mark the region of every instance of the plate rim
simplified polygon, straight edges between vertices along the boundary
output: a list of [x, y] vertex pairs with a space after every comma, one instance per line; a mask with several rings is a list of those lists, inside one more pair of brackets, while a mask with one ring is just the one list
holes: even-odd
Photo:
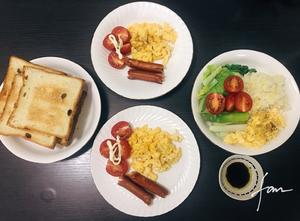
[[[63, 152], [58, 153], [62, 155], [63, 156], [51, 157], [51, 159], [43, 158], [37, 158], [25, 156], [19, 153], [9, 146], [7, 139], [12, 137], [7, 137], [2, 135], [1, 134], [0, 139], [3, 145], [7, 150], [20, 159], [22, 159], [26, 161], [35, 163], [46, 164], [57, 162], [68, 158], [73, 155], [77, 152], [84, 146], [85, 146], [95, 133], [101, 117], [102, 107], [101, 100], [101, 96], [97, 86], [94, 80], [90, 74], [80, 65], [73, 61], [65, 58], [53, 56], [46, 56], [44, 57], [40, 57], [29, 60], [33, 63], [37, 61], [44, 60], [45, 58], [46, 62], [48, 59], [53, 60], [58, 60], [72, 64], [72, 67], [80, 69], [82, 71], [83, 75], [86, 75], [89, 79], [92, 86], [96, 89], [95, 92], [96, 97], [93, 97], [93, 103], [95, 99], [97, 104], [99, 104], [99, 108], [96, 109], [98, 110], [96, 113], [97, 117], [97, 121], [94, 122], [98, 122], [93, 125], [93, 127], [94, 127], [89, 134], [85, 135], [87, 137], [85, 142], [81, 145], [79, 146], [75, 146], [72, 148], [73, 150], [66, 154], [62, 154]], [[51, 151], [53, 150], [47, 149], [45, 150]], [[40, 147], [43, 148], [47, 148], [45, 147]], [[68, 145], [67, 147], [64, 148], [68, 148]]]
[[[200, 149], [197, 141], [192, 130], [191, 129], [183, 119], [173, 112], [167, 109], [158, 106], [152, 105], [138, 105], [130, 107], [129, 107], [118, 112], [112, 116], [106, 122], [98, 132], [94, 141], [90, 157], [90, 168], [94, 184], [95, 185], [98, 192], [105, 200], [109, 205], [121, 212], [125, 214], [137, 217], [153, 217], [161, 215], [169, 212], [175, 209], [187, 199], [190, 195], [194, 189], [200, 176], [201, 168], [201, 158]], [[141, 109], [146, 107], [147, 108], [151, 108], [164, 111], [169, 114], [173, 115], [178, 120], [186, 126], [189, 131], [188, 132], [192, 136], [193, 140], [197, 146], [195, 147], [194, 147], [196, 151], [195, 152], [196, 155], [195, 160], [197, 168], [196, 167], [196, 172], [193, 177], [194, 179], [191, 184], [190, 188], [185, 196], [181, 199], [172, 207], [159, 213], [155, 214], [150, 213], [152, 214], [145, 215], [128, 213], [125, 211], [118, 208], [114, 205], [104, 196], [102, 194], [96, 182], [94, 177], [97, 170], [93, 168], [93, 161], [92, 159], [97, 152], [98, 148], [98, 143], [96, 143], [97, 137], [100, 136], [100, 133], [103, 127], [111, 120], [112, 120], [118, 115], [131, 110], [132, 109], [140, 108]]]
[[279, 142], [279, 145], [266, 149], [261, 148], [257, 150], [250, 153], [242, 151], [240, 151], [237, 147], [235, 151], [235, 149], [231, 147], [227, 147], [226, 144], [219, 145], [216, 139], [212, 138], [208, 132], [204, 130], [198, 121], [196, 115], [198, 114], [194, 97], [195, 97], [199, 88], [200, 81], [202, 76], [205, 69], [208, 65], [213, 63], [221, 57], [226, 56], [232, 54], [232, 56], [236, 56], [237, 54], [241, 54], [245, 55], [254, 54], [263, 56], [274, 61], [286, 71], [294, 87], [296, 87], [298, 94], [297, 96], [300, 98], [299, 88], [293, 76], [289, 70], [278, 60], [270, 55], [260, 51], [249, 49], [233, 49], [235, 50], [226, 51], [217, 55], [208, 61], [201, 69], [197, 75], [192, 88], [191, 97], [191, 107], [194, 120], [200, 130], [211, 143], [224, 150], [231, 153], [240, 155], [255, 156], [265, 154], [275, 150], [284, 144], [294, 133], [299, 123], [300, 118], [300, 114], [298, 114], [297, 123], [292, 133], [289, 134], [286, 138]]
[[[90, 54], [92, 62], [93, 68], [97, 75], [107, 88], [117, 94], [125, 98], [135, 100], [145, 100], [154, 99], [163, 96], [167, 94], [173, 90], [182, 82], [189, 71], [190, 68], [193, 60], [194, 54], [194, 49], [193, 40], [190, 31], [188, 27], [181, 17], [175, 12], [171, 9], [164, 5], [158, 3], [152, 2], [142, 1], [138, 1], [136, 2], [126, 3], [115, 8], [107, 14], [106, 15], [98, 24], [93, 34], [93, 35], [90, 48]], [[104, 81], [103, 80], [99, 74], [98, 75], [97, 69], [95, 64], [97, 59], [94, 54], [93, 51], [94, 51], [96, 46], [94, 46], [96, 41], [96, 33], [101, 32], [100, 27], [104, 20], [116, 11], [124, 7], [127, 7], [131, 5], [135, 5], [137, 4], [142, 4], [155, 5], [159, 7], [163, 8], [169, 11], [178, 17], [178, 18], [185, 28], [186, 29], [186, 33], [189, 39], [189, 43], [191, 48], [191, 55], [187, 69], [183, 75], [182, 73], [182, 75], [178, 82], [177, 82], [169, 89], [160, 94], [141, 97], [137, 97], [132, 95], [131, 96], [123, 94], [116, 89], [112, 87]]]

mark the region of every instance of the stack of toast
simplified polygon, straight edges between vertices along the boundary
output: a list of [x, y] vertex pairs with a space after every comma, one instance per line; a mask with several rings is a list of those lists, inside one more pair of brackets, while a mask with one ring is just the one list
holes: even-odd
[[71, 138], [81, 107], [85, 93], [83, 90], [84, 86], [84, 80], [76, 77], [69, 76], [62, 72], [46, 67], [34, 64], [17, 57], [11, 56], [9, 60], [9, 64], [0, 95], [0, 134], [8, 136], [17, 136], [49, 148], [54, 149], [56, 142], [66, 147], [70, 142]]

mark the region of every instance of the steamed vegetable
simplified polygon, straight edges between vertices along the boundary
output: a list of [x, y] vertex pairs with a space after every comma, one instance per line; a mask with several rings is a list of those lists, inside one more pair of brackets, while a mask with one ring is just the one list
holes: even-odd
[[207, 79], [211, 76], [214, 76], [214, 79], [210, 80], [210, 81], [207, 85], [202, 85], [202, 87], [198, 93], [199, 101], [199, 106], [200, 112], [205, 112], [205, 99], [208, 94], [213, 93], [218, 93], [223, 94], [224, 92], [224, 80], [229, 76], [235, 74], [231, 72], [226, 68], [219, 68], [214, 65], [209, 65], [204, 73], [203, 77], [203, 81]]
[[205, 79], [203, 79], [202, 83], [204, 86], [208, 85], [211, 81], [215, 79], [215, 77], [219, 74], [222, 69], [222, 67], [219, 67], [215, 69], [211, 69], [214, 71], [210, 72], [207, 73], [209, 73]]
[[224, 132], [228, 133], [229, 132], [233, 132], [241, 130], [244, 130], [246, 128], [246, 124], [241, 124], [225, 125], [219, 125], [221, 124], [216, 125], [212, 124], [214, 125], [209, 126], [209, 130], [213, 132]]
[[[256, 70], [245, 65], [233, 64], [227, 64], [222, 66], [216, 65], [208, 65], [203, 74], [203, 80], [202, 78], [201, 88], [198, 93], [199, 105], [200, 114], [203, 120], [207, 122], [209, 129], [217, 135], [221, 137], [231, 132], [236, 131], [245, 130], [246, 124], [250, 117], [249, 110], [245, 108], [236, 108], [236, 104], [240, 106], [241, 102], [236, 102], [235, 98], [237, 94], [242, 93], [243, 85], [242, 76], [247, 73], [252, 72], [256, 72]], [[223, 99], [219, 99], [225, 96], [225, 104]], [[224, 106], [226, 106], [226, 110], [224, 113]], [[225, 105], [227, 96], [227, 106]], [[235, 110], [240, 112], [233, 111]]]
[[[224, 91], [224, 89], [223, 84], [225, 79], [234, 73], [230, 72], [227, 68], [218, 67], [217, 69], [215, 66], [211, 66], [209, 65], [204, 73], [203, 78], [202, 86], [198, 94], [199, 99], [200, 98], [205, 95], [209, 93], [213, 93], [214, 92], [219, 93], [223, 93]], [[213, 77], [213, 78], [210, 77], [214, 76]], [[204, 83], [205, 81], [205, 85]]]
[[229, 69], [224, 68], [223, 67], [215, 78], [218, 82], [215, 86], [210, 89], [212, 90], [209, 90], [207, 94], [210, 93], [219, 93], [223, 94], [224, 92], [224, 80], [229, 76], [233, 74], [233, 73], [228, 70]]
[[212, 64], [210, 65], [208, 65], [203, 74], [203, 81], [205, 79], [220, 66]]
[[228, 69], [229, 71], [233, 72], [237, 72], [241, 74], [241, 75], [245, 75], [245, 74], [253, 72], [257, 72], [256, 69], [252, 68], [249, 69], [249, 67], [245, 65], [235, 64], [227, 64], [222, 67], [224, 67]]
[[206, 121], [221, 123], [241, 124], [246, 123], [251, 115], [247, 112], [224, 112], [218, 115], [214, 115], [207, 113], [201, 113], [202, 118]]
[[203, 88], [199, 91], [198, 95], [199, 97], [203, 96], [209, 92], [218, 82], [216, 79], [213, 79], [210, 83], [202, 87]]

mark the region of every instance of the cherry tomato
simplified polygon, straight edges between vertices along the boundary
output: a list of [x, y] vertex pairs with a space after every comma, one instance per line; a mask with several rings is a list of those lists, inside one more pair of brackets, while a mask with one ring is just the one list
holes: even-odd
[[107, 141], [111, 141], [112, 145], [114, 145], [116, 141], [112, 139], [108, 139], [104, 140], [100, 145], [100, 149], [99, 147], [100, 153], [101, 155], [106, 158], [109, 158], [109, 147], [108, 149]]
[[235, 107], [237, 111], [242, 112], [249, 112], [247, 111], [251, 110], [253, 102], [251, 97], [248, 93], [244, 92], [239, 92], [235, 97]]
[[207, 95], [206, 100], [206, 108], [209, 113], [216, 115], [220, 113], [224, 110], [225, 104], [225, 99], [223, 95], [218, 93], [211, 93]]
[[103, 42], [103, 46], [107, 49], [111, 51], [115, 50], [115, 46], [114, 45], [109, 38], [110, 37], [108, 36], [112, 34], [109, 34], [104, 38]]
[[124, 44], [120, 51], [122, 51], [120, 52], [124, 55], [128, 55], [127, 54], [131, 53], [131, 43], [128, 43]]
[[112, 136], [116, 138], [118, 135], [120, 138], [121, 139], [125, 139], [129, 138], [132, 133], [132, 129], [129, 123], [125, 121], [121, 121], [117, 123], [112, 127], [111, 132]]
[[122, 59], [119, 59], [119, 57], [117, 53], [113, 51], [109, 54], [108, 59], [108, 61], [111, 66], [117, 69], [121, 69], [125, 67], [125, 58], [124, 55]]
[[117, 39], [121, 38], [123, 42], [123, 44], [128, 43], [130, 41], [131, 37], [130, 33], [129, 33], [128, 29], [125, 28], [121, 26], [119, 26], [115, 27], [112, 31], [112, 35], [113, 34], [115, 35]]
[[125, 160], [129, 158], [131, 153], [131, 147], [127, 140], [121, 140], [120, 143], [122, 147], [121, 150], [122, 157], [121, 155], [122, 159], [124, 159]]
[[109, 159], [107, 162], [106, 169], [107, 173], [108, 173], [112, 176], [114, 176], [118, 177], [123, 175], [127, 172], [129, 167], [127, 161], [125, 160], [121, 160], [120, 164], [118, 165], [114, 165]]
[[235, 106], [235, 94], [230, 94], [226, 96], [225, 99], [225, 110], [229, 112], [232, 112], [234, 110]]
[[233, 75], [228, 77], [227, 77], [224, 82], [224, 88], [226, 92], [231, 93], [236, 93], [242, 91], [243, 87], [244, 89], [244, 84], [242, 79], [238, 76]]

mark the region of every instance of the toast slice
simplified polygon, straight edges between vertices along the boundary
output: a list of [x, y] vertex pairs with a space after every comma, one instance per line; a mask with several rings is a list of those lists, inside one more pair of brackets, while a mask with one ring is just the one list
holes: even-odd
[[4, 110], [2, 116], [0, 120], [0, 134], [5, 135], [9, 135], [21, 137], [46, 147], [53, 149], [56, 143], [56, 137], [54, 136], [50, 136], [46, 134], [34, 131], [23, 129], [19, 129], [11, 127], [7, 124], [9, 118], [14, 109], [14, 107], [18, 99], [20, 91], [23, 85], [23, 77], [21, 74], [17, 74], [16, 76], [15, 74], [14, 80], [12, 83], [10, 95], [9, 93]]
[[11, 126], [16, 128], [33, 130], [55, 136], [62, 139], [69, 137], [72, 129], [74, 116], [75, 116], [83, 90], [84, 82], [82, 79], [54, 73], [38, 68], [28, 66], [24, 66], [24, 84], [21, 90], [19, 98], [16, 107], [9, 118], [8, 123]]
[[[2, 89], [0, 93], [0, 121], [5, 108], [8, 97], [11, 91], [12, 85], [15, 75], [23, 73], [23, 67], [25, 66], [29, 66], [38, 68], [57, 74], [61, 74], [66, 75], [65, 73], [58, 71], [54, 69], [32, 63], [20, 58], [15, 56], [11, 56], [9, 59], [9, 63], [6, 75], [4, 80]], [[13, 127], [10, 127], [10, 130], [2, 131], [1, 130], [1, 126], [0, 127], [0, 134], [5, 135], [23, 136], [24, 132], [21, 129], [13, 131]], [[68, 145], [70, 137], [69, 138], [57, 139], [55, 141], [64, 146]], [[45, 146], [49, 147], [52, 145], [52, 140], [51, 143], [44, 142]], [[7, 120], [3, 120], [6, 121], [5, 125], [6, 123], [6, 127], [3, 127], [2, 128], [3, 129], [10, 126], [7, 125]], [[35, 142], [34, 138], [35, 136], [31, 137], [31, 141]], [[11, 135], [10, 132], [14, 132]], [[53, 137], [50, 139], [53, 140]]]
[[5, 76], [3, 84], [3, 87], [0, 93], [0, 118], [2, 116], [7, 99], [11, 89], [14, 78], [17, 73], [21, 74], [23, 71], [23, 66], [31, 66], [44, 69], [46, 71], [51, 71], [55, 73], [62, 73], [55, 70], [45, 67], [39, 65], [33, 64], [22, 59], [14, 56], [11, 56], [9, 59], [9, 63], [6, 75]]
[[[13, 82], [16, 75], [23, 73], [23, 66], [29, 66], [39, 68], [51, 72], [55, 74], [59, 74], [66, 75], [65, 73], [58, 71], [54, 69], [39, 65], [31, 63], [25, 60], [15, 56], [10, 56], [9, 63], [6, 75], [3, 83], [3, 87], [0, 93], [0, 134], [8, 136], [18, 136], [47, 147], [50, 148], [54, 148], [56, 142], [64, 146], [68, 145], [70, 140], [71, 135], [67, 138], [60, 139], [56, 139], [56, 137], [45, 134], [38, 132], [32, 130], [20, 129], [15, 128], [8, 125], [8, 119], [13, 110], [18, 97], [15, 92], [14, 95], [10, 95], [13, 86]], [[21, 88], [18, 86], [22, 85], [17, 83], [14, 87], [19, 93]], [[9, 98], [10, 100], [9, 105], [7, 102]], [[31, 137], [32, 138], [28, 138], [28, 137], [30, 133]], [[19, 83], [21, 80], [19, 77]], [[9, 96], [13, 96], [10, 99]]]

